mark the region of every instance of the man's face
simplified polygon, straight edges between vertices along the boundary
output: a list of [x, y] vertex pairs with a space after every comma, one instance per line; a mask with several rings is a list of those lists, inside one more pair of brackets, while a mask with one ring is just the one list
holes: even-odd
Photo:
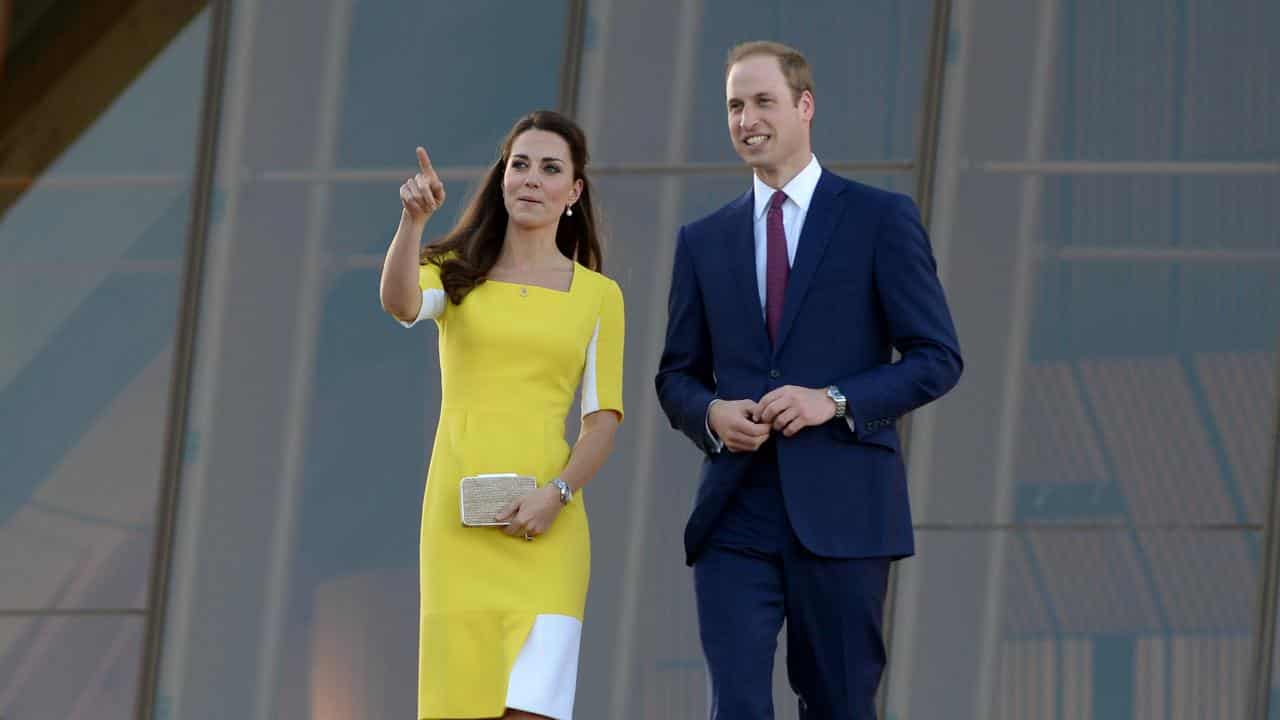
[[745, 58], [731, 66], [726, 81], [727, 115], [730, 134], [735, 150], [746, 163], [754, 168], [773, 169], [801, 158], [794, 157], [809, 150], [809, 128], [814, 108], [812, 95], [806, 90], [795, 102], [776, 56], [757, 55]]

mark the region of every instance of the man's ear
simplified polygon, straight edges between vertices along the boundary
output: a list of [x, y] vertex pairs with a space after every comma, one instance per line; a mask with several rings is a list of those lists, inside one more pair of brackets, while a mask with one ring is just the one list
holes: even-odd
[[812, 92], [808, 90], [804, 90], [801, 94], [797, 101], [797, 106], [800, 110], [804, 120], [811, 122], [815, 111], [815, 100]]

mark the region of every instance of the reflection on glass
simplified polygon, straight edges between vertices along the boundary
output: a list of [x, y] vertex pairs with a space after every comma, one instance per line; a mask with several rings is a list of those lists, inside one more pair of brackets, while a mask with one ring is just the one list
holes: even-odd
[[[0, 578], [0, 609], [95, 608], [142, 608], [145, 602], [172, 356], [171, 349], [178, 303], [208, 22], [206, 14], [179, 25], [179, 12], [101, 42], [157, 45], [157, 56], [64, 54], [44, 58], [44, 63], [70, 63], [67, 73], [100, 72], [97, 82], [121, 88], [118, 95], [89, 96], [54, 83], [45, 88], [47, 105], [32, 106], [26, 113], [51, 127], [75, 122], [58, 103], [62, 92], [77, 94], [76, 113], [91, 113], [83, 133], [48, 148], [47, 166], [32, 179], [15, 166], [0, 167], [0, 309], [0, 463]], [[66, 19], [53, 12], [35, 20], [31, 32], [52, 32]], [[5, 72], [39, 73], [43, 65]], [[10, 155], [14, 163], [31, 161], [28, 155]]]
[[[501, 0], [475, 0], [461, 4], [444, 0], [417, 1], [351, 2], [345, 69], [340, 102], [341, 126], [335, 149], [339, 168], [415, 167], [414, 146], [425, 145], [436, 167], [488, 165], [494, 160], [495, 148], [518, 117], [536, 108], [555, 108], [569, 2], [512, 3]], [[392, 184], [391, 200], [395, 200], [400, 179]], [[451, 201], [461, 203], [463, 197], [450, 193]]]
[[643, 3], [587, 2], [588, 28], [580, 95], [581, 121], [595, 145], [595, 158], [607, 163], [739, 163], [727, 138], [724, 92], [724, 62], [730, 47], [745, 40], [772, 39], [790, 44], [806, 55], [814, 70], [817, 114], [813, 130], [814, 149], [823, 162], [911, 160], [914, 156], [932, 2], [928, 0], [878, 0], [855, 4], [826, 0], [799, 4], [772, 0], [745, 5], [721, 0], [694, 2], [660, 1]]
[[890, 654], [889, 711], [895, 718], [1167, 718], [1178, 708], [1203, 708], [1196, 718], [1241, 718], [1253, 644], [1253, 605], [1259, 577], [1259, 534], [1255, 532], [1131, 532], [1119, 529], [1107, 531], [926, 531], [918, 534], [918, 557], [899, 565], [900, 592]]
[[104, 720], [126, 720], [134, 716], [143, 625], [141, 617], [121, 617], [11, 616], [0, 618], [0, 717], [21, 720], [25, 718], [100, 718]]

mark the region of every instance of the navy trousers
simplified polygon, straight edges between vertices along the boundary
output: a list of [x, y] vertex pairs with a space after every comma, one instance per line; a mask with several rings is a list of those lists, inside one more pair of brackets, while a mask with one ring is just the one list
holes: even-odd
[[772, 720], [772, 676], [778, 636], [785, 621], [787, 629], [787, 672], [803, 720], [875, 720], [875, 696], [886, 660], [882, 631], [883, 610], [890, 562], [888, 558], [828, 559], [811, 554], [797, 539], [787, 517], [780, 486], [772, 440], [759, 449], [753, 467], [717, 523], [707, 544], [693, 563], [701, 641], [710, 674], [711, 720]]

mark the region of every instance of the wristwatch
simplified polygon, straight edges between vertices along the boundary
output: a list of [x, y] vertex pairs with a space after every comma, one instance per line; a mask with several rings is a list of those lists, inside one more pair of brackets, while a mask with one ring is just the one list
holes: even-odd
[[846, 398], [836, 386], [833, 385], [826, 388], [826, 394], [835, 404], [836, 408], [834, 418], [845, 418], [847, 409], [847, 402]]
[[573, 495], [573, 491], [565, 481], [558, 477], [550, 481], [550, 484], [555, 486], [559, 491], [561, 505], [567, 505], [571, 500]]

